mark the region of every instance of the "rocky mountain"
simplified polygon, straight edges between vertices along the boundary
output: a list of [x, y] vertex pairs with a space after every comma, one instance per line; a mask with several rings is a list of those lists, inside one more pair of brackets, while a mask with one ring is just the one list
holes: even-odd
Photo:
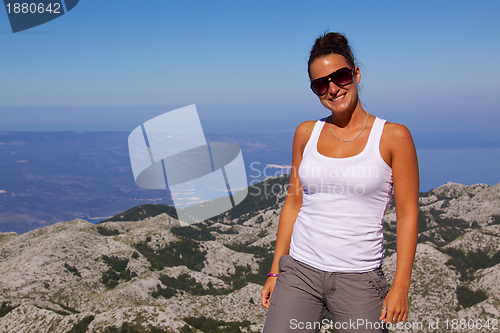
[[[115, 217], [112, 221], [96, 224], [78, 220], [56, 224], [22, 234], [0, 233], [0, 332], [102, 332], [261, 332], [267, 311], [260, 304], [260, 290], [270, 266], [280, 211], [285, 199], [287, 176], [268, 180], [251, 188], [249, 196], [236, 208], [212, 219], [187, 227], [181, 227], [169, 209], [158, 215], [160, 207], [138, 207]], [[500, 184], [492, 187], [481, 184], [470, 186], [449, 183], [420, 195], [419, 238], [410, 292], [410, 312], [407, 322], [394, 330], [405, 332], [441, 332], [498, 330], [500, 317]], [[383, 270], [390, 281], [394, 276], [397, 254], [395, 250], [395, 209], [389, 206], [384, 225], [386, 253]], [[322, 332], [333, 332], [332, 326], [324, 325]]]

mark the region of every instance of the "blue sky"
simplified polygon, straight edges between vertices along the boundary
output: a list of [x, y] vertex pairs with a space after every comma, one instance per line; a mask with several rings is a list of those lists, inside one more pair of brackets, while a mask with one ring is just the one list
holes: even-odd
[[[196, 103], [205, 132], [292, 132], [299, 122], [324, 116], [328, 113], [309, 90], [306, 64], [308, 53], [316, 37], [326, 31], [339, 31], [348, 36], [362, 70], [361, 99], [370, 113], [408, 126], [414, 135], [422, 162], [427, 161], [421, 172], [432, 172], [432, 162], [444, 154], [435, 154], [439, 148], [464, 156], [463, 149], [482, 151], [485, 159], [477, 158], [467, 163], [490, 164], [488, 168], [466, 178], [449, 180], [466, 183], [484, 182], [494, 185], [500, 181], [492, 165], [499, 162], [500, 136], [500, 42], [500, 1], [272, 1], [174, 1], [82, 0], [72, 11], [53, 21], [26, 31], [12, 34], [5, 10], [0, 10], [0, 131], [103, 130], [130, 131], [146, 120], [176, 108]], [[455, 158], [446, 155], [446, 161], [452, 163]], [[436, 186], [448, 180], [440, 178]]]

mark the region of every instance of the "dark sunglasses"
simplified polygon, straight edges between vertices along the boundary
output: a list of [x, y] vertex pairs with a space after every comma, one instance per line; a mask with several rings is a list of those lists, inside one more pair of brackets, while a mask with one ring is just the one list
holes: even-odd
[[346, 67], [344, 67], [324, 77], [316, 79], [311, 82], [310, 86], [312, 90], [316, 95], [321, 96], [325, 94], [328, 90], [330, 81], [336, 85], [342, 87], [352, 83], [353, 72], [355, 68], [350, 69]]

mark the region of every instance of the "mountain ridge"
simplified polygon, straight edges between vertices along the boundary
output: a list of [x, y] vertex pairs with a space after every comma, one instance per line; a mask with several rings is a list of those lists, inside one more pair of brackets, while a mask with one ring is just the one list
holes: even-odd
[[[0, 232], [0, 332], [73, 332], [77, 330], [93, 332], [210, 332], [206, 325], [215, 325], [215, 332], [260, 332], [267, 312], [260, 304], [260, 291], [271, 263], [279, 216], [286, 192], [262, 193], [260, 197], [250, 198], [246, 210], [234, 215], [228, 212], [204, 222], [181, 228], [179, 221], [165, 213], [135, 221], [122, 221], [94, 224], [80, 220], [59, 223], [22, 234]], [[409, 296], [410, 308], [407, 324], [412, 326], [397, 331], [408, 332], [455, 332], [451, 325], [463, 319], [491, 323], [500, 318], [500, 218], [500, 186], [466, 185], [448, 183], [421, 195], [419, 223], [424, 228], [420, 233]], [[384, 228], [386, 255], [382, 266], [389, 282], [393, 280], [397, 256], [395, 249], [395, 208], [390, 204], [386, 213]], [[269, 180], [267, 184], [286, 184], [287, 176]], [[439, 318], [439, 331], [431, 328]], [[475, 326], [470, 331], [481, 331]]]

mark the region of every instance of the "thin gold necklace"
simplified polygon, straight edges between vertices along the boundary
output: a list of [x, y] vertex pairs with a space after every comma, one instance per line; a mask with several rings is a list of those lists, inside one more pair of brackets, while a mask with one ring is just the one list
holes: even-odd
[[349, 140], [344, 140], [338, 137], [334, 132], [331, 124], [332, 122], [332, 118], [331, 116], [329, 117], [330, 119], [329, 123], [332, 134], [336, 137], [335, 138], [343, 142], [351, 142], [355, 140], [360, 137], [360, 136], [363, 132], [367, 126], [368, 121], [369, 117], [369, 113], [365, 111], [367, 114], [367, 118], [364, 126], [360, 133], [354, 138]]

